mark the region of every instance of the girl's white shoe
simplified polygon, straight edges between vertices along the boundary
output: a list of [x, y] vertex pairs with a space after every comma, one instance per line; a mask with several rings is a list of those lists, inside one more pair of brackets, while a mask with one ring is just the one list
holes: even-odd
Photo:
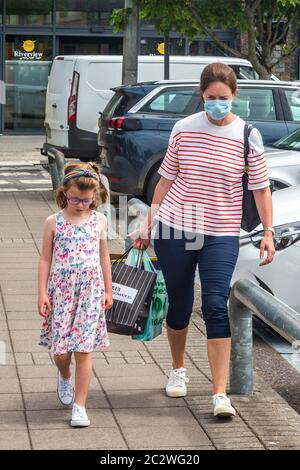
[[61, 374], [59, 370], [58, 372], [57, 381], [57, 394], [60, 401], [64, 406], [69, 406], [73, 403], [74, 399], [74, 390], [72, 376], [68, 379], [64, 379]]
[[74, 403], [73, 405], [72, 414], [72, 418], [70, 423], [72, 427], [87, 427], [90, 425], [90, 421], [86, 412], [86, 409]]
[[223, 393], [218, 393], [214, 395], [213, 396], [214, 416], [219, 417], [232, 417], [236, 415], [236, 410], [232, 407], [230, 399]]

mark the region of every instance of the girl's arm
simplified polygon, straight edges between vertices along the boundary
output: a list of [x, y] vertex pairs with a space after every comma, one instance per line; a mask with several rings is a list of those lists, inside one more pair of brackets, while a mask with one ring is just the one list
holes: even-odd
[[113, 302], [112, 295], [112, 280], [111, 267], [111, 263], [108, 246], [107, 237], [107, 224], [106, 217], [102, 214], [98, 212], [99, 222], [101, 227], [102, 227], [100, 235], [100, 262], [103, 274], [105, 290], [105, 310], [109, 310], [112, 306]]
[[150, 242], [150, 237], [154, 218], [162, 202], [172, 185], [174, 181], [166, 178], [162, 176], [156, 186], [153, 197], [152, 201], [151, 206], [138, 232], [139, 233], [134, 232], [128, 235], [132, 237], [132, 238], [136, 238], [134, 242], [134, 247], [138, 249], [147, 248]]
[[53, 240], [55, 233], [55, 219], [53, 215], [46, 219], [44, 226], [43, 233], [42, 252], [39, 260], [38, 271], [38, 312], [41, 316], [46, 317], [51, 311], [51, 307], [47, 293], [47, 287], [50, 270], [52, 261], [53, 251]]
[[[264, 229], [267, 227], [272, 227], [273, 212], [271, 192], [269, 187], [266, 188], [255, 190], [253, 192], [258, 212]], [[270, 231], [265, 231], [264, 236], [261, 242], [260, 247], [260, 259], [263, 259], [265, 250], [267, 251], [267, 255], [266, 259], [261, 262], [260, 265], [261, 266], [271, 263], [274, 257], [275, 253], [275, 249], [273, 239], [273, 233]]]

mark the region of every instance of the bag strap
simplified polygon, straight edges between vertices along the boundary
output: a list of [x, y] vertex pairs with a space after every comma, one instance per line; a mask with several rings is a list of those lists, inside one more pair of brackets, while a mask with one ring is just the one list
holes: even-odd
[[132, 249], [127, 258], [126, 263], [127, 264], [133, 267], [137, 270], [137, 269], [141, 269], [142, 265], [143, 255], [143, 250], [134, 248], [132, 247], [130, 247], [134, 249]]
[[253, 128], [253, 126], [247, 123], [245, 123], [244, 130], [244, 153], [245, 167], [248, 167], [248, 158], [250, 151], [249, 139], [250, 133]]
[[143, 263], [146, 270], [149, 271], [156, 273], [157, 273], [157, 271], [154, 266], [146, 250], [144, 250], [143, 255]]
[[133, 248], [133, 246], [132, 246], [127, 250], [115, 260], [114, 261], [112, 264], [113, 265], [118, 262], [121, 261], [122, 261], [127, 257], [129, 253]]

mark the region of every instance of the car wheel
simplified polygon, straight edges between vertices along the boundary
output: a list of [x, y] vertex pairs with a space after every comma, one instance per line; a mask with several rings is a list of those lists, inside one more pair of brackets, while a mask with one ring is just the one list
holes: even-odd
[[160, 178], [160, 176], [157, 172], [158, 169], [160, 165], [156, 165], [153, 169], [151, 174], [146, 184], [146, 190], [145, 192], [147, 204], [151, 205], [151, 204], [153, 197], [154, 191], [158, 182]]

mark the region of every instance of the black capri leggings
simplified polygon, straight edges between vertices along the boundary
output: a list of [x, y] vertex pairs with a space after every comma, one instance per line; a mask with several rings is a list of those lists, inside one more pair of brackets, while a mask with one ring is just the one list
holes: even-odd
[[188, 326], [192, 312], [194, 297], [194, 282], [197, 265], [201, 282], [202, 312], [206, 327], [208, 339], [231, 337], [228, 315], [227, 304], [231, 279], [237, 261], [239, 249], [239, 236], [219, 236], [201, 235], [202, 247], [197, 247], [186, 233], [158, 222], [154, 238], [154, 248], [165, 279], [169, 300], [169, 308], [166, 321], [169, 327], [176, 330], [181, 330]]

